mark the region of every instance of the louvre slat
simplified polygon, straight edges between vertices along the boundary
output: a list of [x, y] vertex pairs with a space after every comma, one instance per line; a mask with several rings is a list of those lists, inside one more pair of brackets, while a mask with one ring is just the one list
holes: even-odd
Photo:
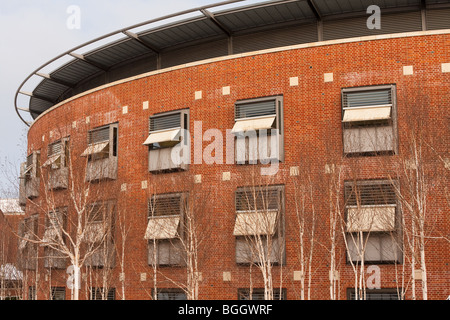
[[384, 89], [382, 90], [375, 90], [356, 92], [344, 92], [343, 97], [343, 107], [345, 108], [360, 107], [365, 106], [388, 105], [392, 104], [392, 95], [390, 89]]
[[384, 184], [362, 185], [349, 185], [345, 186], [346, 206], [358, 206], [381, 205], [396, 205], [396, 196], [394, 188], [391, 184]]
[[176, 114], [172, 114], [163, 116], [151, 117], [150, 120], [150, 132], [162, 130], [165, 130], [173, 128], [181, 127], [180, 120], [180, 114], [178, 113], [174, 113]]
[[275, 210], [279, 209], [280, 203], [279, 191], [276, 189], [261, 189], [257, 188], [259, 189], [237, 191], [235, 195], [236, 211], [254, 211]]
[[245, 118], [258, 117], [270, 115], [276, 115], [276, 99], [272, 100], [266, 101], [260, 101], [252, 103], [236, 104], [235, 109], [235, 119], [241, 119]]
[[95, 129], [89, 132], [88, 139], [89, 139], [88, 143], [90, 144], [94, 144], [106, 141], [109, 141], [109, 126], [108, 126], [100, 128], [96, 129]]
[[29, 154], [31, 155], [27, 156], [26, 166], [28, 169], [31, 165], [32, 167], [33, 161], [33, 154]]
[[104, 292], [107, 290], [104, 288], [91, 288], [91, 300], [115, 300], [115, 288], [111, 288], [106, 292], [108, 293]]
[[[253, 289], [251, 295], [249, 290], [247, 289], [240, 289], [238, 293], [239, 297], [239, 300], [265, 300], [264, 291], [264, 289], [260, 289], [256, 288], [254, 289]], [[274, 288], [273, 291], [273, 300], [285, 300], [286, 298], [286, 290], [284, 289], [279, 290], [281, 289]]]
[[157, 294], [157, 299], [160, 300], [186, 300], [187, 298], [185, 293], [181, 291], [176, 291], [171, 292], [165, 291], [159, 291]]
[[50, 157], [57, 154], [61, 153], [62, 147], [62, 145], [61, 140], [57, 140], [59, 141], [53, 143], [48, 146], [48, 157]]
[[[399, 300], [399, 298], [397, 292], [383, 292], [385, 293], [368, 292], [366, 290], [365, 296], [365, 300]], [[352, 291], [349, 296], [350, 300], [355, 300], [356, 298], [356, 293], [353, 291]]]
[[160, 216], [179, 215], [181, 211], [181, 195], [176, 195], [172, 196], [160, 196], [152, 197], [149, 202], [149, 208], [148, 217], [156, 216]]
[[65, 287], [53, 287], [52, 290], [52, 300], [65, 300]]

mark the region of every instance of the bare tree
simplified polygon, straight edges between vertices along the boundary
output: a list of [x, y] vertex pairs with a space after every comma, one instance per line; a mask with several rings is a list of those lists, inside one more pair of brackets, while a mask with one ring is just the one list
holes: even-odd
[[438, 216], [445, 213], [445, 205], [440, 201], [433, 201], [437, 194], [448, 198], [448, 188], [446, 184], [450, 173], [445, 167], [445, 161], [448, 157], [448, 135], [438, 136], [435, 130], [429, 129], [448, 125], [448, 118], [435, 117], [431, 114], [429, 97], [422, 90], [421, 85], [417, 85], [417, 93], [413, 96], [405, 96], [404, 99], [408, 109], [408, 115], [401, 127], [403, 135], [400, 146], [401, 153], [398, 159], [396, 168], [390, 176], [391, 181], [399, 180], [400, 184], [392, 183], [403, 210], [403, 228], [405, 243], [405, 258], [410, 264], [411, 287], [412, 299], [416, 299], [416, 281], [420, 282], [421, 299], [428, 300], [428, 287], [426, 249], [429, 241], [442, 239], [446, 239], [445, 230], [439, 229]]
[[339, 242], [341, 233], [342, 213], [342, 195], [341, 186], [343, 182], [343, 165], [339, 162], [333, 161], [325, 164], [325, 194], [327, 195], [329, 206], [328, 210], [329, 220], [329, 243], [324, 245], [329, 255], [329, 285], [330, 299], [335, 300], [339, 298], [339, 288], [338, 283], [340, 278], [338, 268], [340, 259], [338, 253]]
[[[81, 277], [81, 271], [84, 266], [103, 266], [103, 286], [107, 281], [115, 258], [114, 247], [114, 230], [116, 211], [115, 200], [105, 199], [105, 194], [115, 194], [114, 184], [102, 181], [102, 177], [108, 175], [111, 171], [108, 165], [98, 165], [99, 161], [103, 163], [105, 159], [109, 161], [111, 154], [101, 143], [94, 141], [88, 146], [86, 157], [72, 156], [72, 148], [70, 139], [71, 127], [63, 127], [51, 131], [50, 135], [54, 141], [48, 145], [46, 161], [42, 163], [40, 159], [44, 158], [45, 150], [34, 152], [29, 156], [22, 175], [23, 190], [27, 199], [27, 211], [35, 213], [42, 218], [36, 218], [32, 228], [27, 227], [19, 236], [24, 250], [28, 243], [33, 247], [40, 246], [44, 247], [45, 263], [47, 268], [64, 268], [68, 259], [70, 267], [70, 286], [72, 290], [72, 299], [79, 300]], [[38, 258], [39, 250], [35, 249], [33, 252]], [[36, 267], [36, 278], [38, 278], [38, 268]], [[43, 228], [38, 228], [39, 221]], [[37, 232], [44, 228], [44, 233]]]
[[[298, 172], [295, 172], [293, 182], [294, 198], [296, 222], [297, 222], [296, 229], [298, 233], [298, 259], [300, 263], [300, 271], [301, 275], [300, 284], [300, 300], [311, 299], [312, 279], [313, 274], [312, 271], [313, 258], [315, 253], [316, 235], [316, 231], [318, 215], [316, 205], [317, 200], [316, 187], [318, 177], [313, 177], [314, 174], [311, 169], [306, 163], [302, 163], [298, 168]], [[307, 283], [305, 285], [305, 279], [307, 279]]]
[[121, 283], [121, 299], [126, 301], [125, 280], [125, 266], [127, 246], [128, 237], [131, 227], [127, 218], [128, 218], [125, 212], [119, 212], [117, 219], [117, 231], [120, 235], [120, 241], [115, 242], [116, 246], [116, 250], [120, 267], [120, 271], [119, 280]]
[[[282, 273], [282, 267], [284, 263], [285, 250], [284, 227], [284, 186], [271, 185], [270, 178], [264, 180], [259, 177], [255, 170], [250, 170], [249, 177], [250, 185], [238, 189], [235, 194], [236, 204], [236, 220], [233, 234], [236, 236], [236, 262], [250, 265], [250, 277], [252, 277], [252, 268], [255, 267], [260, 271], [264, 287], [264, 300], [274, 300], [274, 274], [273, 270], [275, 265], [280, 265], [280, 289], [281, 291], [283, 278]], [[250, 299], [252, 296], [252, 288], [250, 288]], [[279, 298], [283, 297], [280, 293]]]
[[[209, 230], [207, 222], [208, 202], [208, 191], [202, 189], [200, 184], [196, 184], [192, 181], [185, 181], [177, 186], [183, 191], [172, 193], [158, 193], [156, 183], [152, 183], [149, 189], [148, 223], [145, 236], [148, 242], [148, 261], [153, 271], [153, 288], [152, 299], [158, 299], [159, 286], [163, 281], [171, 283], [184, 292], [188, 300], [197, 300], [199, 296], [199, 287], [202, 280], [201, 264], [205, 249], [204, 242]], [[186, 276], [183, 281], [170, 277], [166, 272], [161, 270], [160, 266], [182, 266], [186, 272]]]
[[[0, 198], [4, 198], [13, 199], [19, 197], [19, 185], [17, 179], [19, 177], [20, 165], [18, 165], [17, 161], [10, 156], [12, 155], [5, 155], [0, 152], [0, 177], [1, 175], [0, 184]], [[24, 126], [22, 129], [21, 134], [19, 138], [19, 145], [20, 147], [19, 152], [21, 156], [26, 157], [26, 153], [27, 127]]]

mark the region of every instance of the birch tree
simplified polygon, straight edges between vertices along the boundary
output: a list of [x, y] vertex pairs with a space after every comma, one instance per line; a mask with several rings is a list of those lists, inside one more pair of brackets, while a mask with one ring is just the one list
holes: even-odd
[[[330, 152], [325, 160], [327, 160], [323, 167], [319, 169], [317, 176], [318, 181], [318, 187], [323, 197], [323, 204], [322, 209], [324, 212], [323, 219], [327, 221], [326, 228], [318, 228], [318, 233], [320, 230], [323, 241], [317, 241], [317, 243], [325, 252], [327, 256], [327, 264], [329, 267], [329, 296], [331, 300], [337, 300], [340, 296], [340, 265], [343, 258], [342, 253], [340, 249], [341, 245], [345, 240], [342, 239], [342, 219], [344, 216], [343, 212], [344, 208], [343, 203], [343, 191], [342, 187], [344, 182], [345, 169], [342, 156], [339, 154], [335, 154]], [[332, 141], [327, 141], [327, 149], [333, 150]]]
[[[416, 289], [420, 290], [422, 299], [428, 300], [427, 244], [431, 241], [439, 241], [445, 238], [445, 232], [437, 222], [439, 215], [445, 214], [445, 201], [438, 198], [448, 198], [448, 187], [445, 183], [449, 181], [449, 172], [446, 168], [444, 159], [448, 159], [448, 132], [441, 136], [437, 136], [435, 128], [448, 125], [448, 119], [432, 116], [429, 97], [422, 92], [421, 85], [418, 85], [416, 94], [412, 96], [403, 96], [408, 109], [408, 116], [402, 124], [401, 128], [403, 137], [400, 146], [401, 153], [398, 158], [394, 172], [390, 176], [391, 180], [399, 179], [400, 184], [393, 183], [397, 196], [401, 203], [404, 217], [403, 221], [405, 252], [405, 261], [410, 263], [411, 289], [412, 299], [418, 299]], [[415, 288], [418, 280], [420, 288]]]
[[[235, 196], [236, 202], [236, 218], [234, 231], [233, 233], [236, 238], [236, 262], [239, 264], [245, 264], [249, 265], [250, 278], [253, 276], [252, 269], [255, 268], [260, 271], [264, 288], [264, 300], [274, 300], [274, 267], [278, 264], [280, 276], [279, 280], [280, 298], [282, 297], [281, 292], [283, 282], [282, 267], [284, 263], [285, 252], [284, 225], [284, 186], [273, 185], [257, 177], [255, 171], [252, 170], [249, 181], [253, 182], [250, 186], [239, 188], [236, 192]], [[252, 288], [250, 288], [250, 300], [252, 297]]]
[[[53, 143], [49, 144], [46, 161], [42, 163], [39, 159], [44, 155], [45, 149], [36, 157], [34, 152], [31, 163], [32, 171], [26, 170], [23, 180], [39, 179], [36, 185], [30, 185], [33, 197], [30, 196], [30, 190], [26, 188], [27, 196], [27, 207], [39, 215], [42, 228], [28, 229], [23, 235], [19, 235], [20, 241], [44, 247], [46, 252], [51, 251], [50, 261], [56, 259], [69, 262], [68, 275], [68, 285], [72, 290], [71, 298], [78, 301], [80, 297], [81, 269], [87, 265], [98, 264], [101, 259], [106, 266], [110, 265], [108, 259], [113, 259], [113, 231], [116, 208], [114, 204], [115, 200], [105, 199], [105, 194], [116, 194], [113, 184], [99, 180], [94, 182], [87, 178], [89, 165], [98, 158], [103, 159], [108, 156], [100, 149], [85, 158], [71, 155], [70, 128], [61, 128], [52, 132]], [[109, 170], [107, 166], [99, 166], [95, 169], [101, 178], [103, 170]], [[37, 229], [44, 229], [44, 233], [39, 233]], [[89, 175], [94, 174], [91, 167]], [[43, 187], [39, 188], [41, 183]]]
[[[314, 174], [311, 169], [307, 164], [303, 163], [295, 173], [293, 181], [294, 198], [293, 201], [295, 205], [296, 229], [298, 236], [298, 246], [297, 253], [300, 266], [301, 279], [300, 280], [300, 300], [311, 300], [312, 278], [313, 276], [312, 267], [314, 259], [316, 239], [316, 230], [318, 219], [318, 214], [316, 204], [318, 200], [316, 193], [316, 185], [319, 177], [313, 176]], [[306, 278], [307, 281], [305, 285]]]
[[[190, 181], [185, 181], [176, 187], [183, 191], [172, 193], [158, 193], [159, 188], [153, 182], [149, 192], [148, 223], [146, 230], [145, 238], [148, 242], [148, 263], [152, 268], [152, 282], [153, 288], [152, 298], [156, 300], [158, 296], [159, 287], [163, 282], [170, 283], [184, 292], [188, 300], [198, 300], [200, 284], [202, 280], [202, 258], [205, 248], [204, 242], [210, 229], [207, 223], [208, 209], [208, 190], [202, 189], [200, 185]], [[165, 270], [161, 270], [161, 265], [168, 266], [182, 266], [185, 270], [185, 278], [181, 280], [170, 277]]]

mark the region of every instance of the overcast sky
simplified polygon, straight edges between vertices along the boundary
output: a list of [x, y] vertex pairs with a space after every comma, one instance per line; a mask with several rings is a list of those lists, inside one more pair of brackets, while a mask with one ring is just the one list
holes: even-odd
[[[219, 2], [219, 0], [96, 0], [92, 1], [84, 0], [0, 0], [0, 82], [0, 107], [2, 111], [0, 117], [0, 198], [5, 196], [5, 189], [9, 189], [9, 184], [18, 174], [19, 163], [24, 161], [26, 156], [26, 138], [27, 128], [16, 114], [14, 107], [14, 100], [15, 92], [26, 77], [40, 66], [60, 54], [90, 40], [125, 27], [166, 15], [193, 8]], [[77, 6], [80, 10], [80, 29], [74, 29], [67, 26], [68, 21], [74, 22], [72, 14], [67, 12], [70, 6]], [[19, 107], [28, 108], [28, 98], [22, 97], [19, 101]], [[233, 6], [240, 6], [258, 2], [253, 0], [247, 0]], [[12, 168], [5, 168], [5, 163], [13, 163]], [[32, 91], [34, 87], [25, 87], [25, 91]], [[54, 70], [44, 70], [48, 73]]]

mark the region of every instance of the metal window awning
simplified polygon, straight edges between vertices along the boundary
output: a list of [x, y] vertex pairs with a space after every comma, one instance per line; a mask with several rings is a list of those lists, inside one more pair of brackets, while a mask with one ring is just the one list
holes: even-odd
[[145, 234], [144, 239], [149, 240], [172, 239], [176, 238], [177, 234], [178, 227], [180, 222], [180, 216], [175, 217], [171, 217], [154, 217], [150, 218], [147, 227]]
[[269, 129], [273, 128], [273, 125], [275, 121], [276, 116], [270, 116], [266, 117], [254, 118], [249, 118], [236, 121], [231, 132], [233, 134], [245, 132], [250, 130], [254, 130], [255, 131], [265, 129]]
[[150, 145], [150, 144], [166, 142], [179, 141], [181, 133], [181, 128], [177, 128], [175, 129], [166, 130], [155, 132], [151, 132], [149, 136], [144, 143], [144, 145]]
[[88, 148], [80, 155], [83, 157], [85, 157], [91, 155], [107, 152], [106, 150], [109, 146], [109, 142], [101, 142], [103, 143], [99, 143], [88, 146]]
[[376, 107], [369, 107], [349, 108], [344, 110], [343, 122], [371, 121], [380, 120], [387, 120], [391, 118], [391, 106], [386, 106]]
[[347, 211], [347, 232], [360, 232], [395, 231], [395, 218], [396, 206], [370, 206], [372, 207], [348, 208]]
[[243, 236], [266, 235], [273, 235], [275, 232], [276, 221], [278, 213], [278, 211], [266, 211], [262, 212], [253, 212], [237, 213], [233, 235], [236, 236]]
[[33, 167], [34, 166], [31, 166], [27, 167], [23, 173], [22, 177], [24, 177], [32, 171]]
[[53, 164], [57, 165], [60, 160], [61, 156], [61, 154], [56, 154], [58, 155], [54, 155], [47, 159], [47, 161], [41, 166], [45, 167], [55, 165]]

